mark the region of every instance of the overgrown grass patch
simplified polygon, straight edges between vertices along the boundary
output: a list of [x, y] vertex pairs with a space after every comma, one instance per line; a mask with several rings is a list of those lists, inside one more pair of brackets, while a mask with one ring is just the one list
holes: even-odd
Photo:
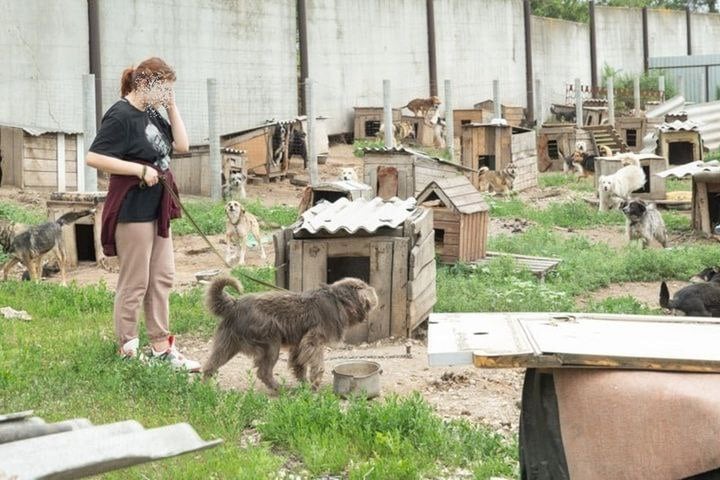
[[542, 209], [530, 207], [525, 204], [518, 197], [506, 200], [490, 197], [487, 201], [491, 209], [490, 215], [494, 218], [525, 218], [545, 227], [584, 228], [624, 224], [625, 218], [621, 212], [617, 210], [601, 212], [595, 207], [581, 200], [551, 203], [547, 208]]
[[43, 208], [27, 205], [21, 206], [15, 203], [0, 201], [0, 219], [3, 219], [22, 224], [36, 224], [47, 220], [46, 212]]
[[575, 174], [570, 174], [562, 172], [552, 172], [550, 173], [545, 173], [538, 176], [538, 186], [542, 189], [556, 187], [564, 187], [574, 191], [583, 192], [589, 192], [596, 191], [591, 177], [585, 178], [579, 177]]

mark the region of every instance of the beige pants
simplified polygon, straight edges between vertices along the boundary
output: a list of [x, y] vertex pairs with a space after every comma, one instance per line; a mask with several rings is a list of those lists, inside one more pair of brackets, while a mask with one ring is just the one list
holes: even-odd
[[120, 345], [138, 337], [138, 312], [141, 302], [144, 310], [146, 326], [149, 339], [153, 343], [167, 339], [169, 332], [169, 297], [173, 282], [175, 270], [172, 236], [164, 238], [157, 235], [156, 222], [140, 222], [138, 223], [118, 223], [115, 237], [119, 263], [119, 277], [115, 295], [114, 312], [115, 329]]

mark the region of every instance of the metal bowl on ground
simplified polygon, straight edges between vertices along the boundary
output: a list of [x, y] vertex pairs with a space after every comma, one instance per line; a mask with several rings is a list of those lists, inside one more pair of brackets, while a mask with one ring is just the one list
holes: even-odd
[[379, 396], [380, 392], [380, 375], [382, 371], [381, 365], [376, 362], [361, 360], [340, 363], [332, 369], [333, 377], [333, 389], [336, 394], [344, 398], [356, 395], [364, 396], [369, 399]]

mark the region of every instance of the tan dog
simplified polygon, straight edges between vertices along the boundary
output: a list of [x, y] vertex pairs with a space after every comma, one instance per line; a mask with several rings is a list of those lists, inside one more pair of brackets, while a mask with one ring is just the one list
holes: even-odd
[[434, 108], [441, 104], [440, 98], [436, 96], [432, 96], [428, 98], [416, 98], [412, 100], [407, 104], [400, 108], [406, 108], [410, 110], [416, 117], [424, 117], [430, 109]]
[[226, 229], [226, 254], [225, 259], [228, 264], [232, 264], [231, 262], [234, 257], [232, 254], [233, 247], [239, 247], [240, 252], [237, 264], [241, 265], [245, 263], [245, 256], [247, 248], [246, 240], [249, 233], [253, 234], [261, 250], [261, 257], [264, 261], [267, 258], [261, 238], [259, 224], [257, 218], [246, 210], [243, 205], [236, 201], [228, 201], [225, 207], [225, 211], [227, 216]]
[[486, 191], [497, 194], [509, 195], [513, 188], [514, 180], [517, 174], [515, 165], [510, 162], [502, 171], [495, 171], [491, 170], [487, 167], [480, 167], [479, 184], [478, 190], [482, 191]]
[[[410, 137], [414, 137], [414, 130], [411, 124], [408, 122], [400, 121], [402, 122], [393, 122], [393, 133], [394, 145], [397, 146], [401, 145], [403, 141]], [[379, 128], [377, 135], [376, 135], [379, 140], [384, 140], [385, 136], [385, 127], [383, 122]]]
[[273, 376], [273, 370], [283, 346], [289, 347], [288, 363], [298, 381], [305, 382], [309, 367], [309, 380], [314, 389], [320, 386], [324, 369], [324, 349], [327, 344], [340, 341], [348, 328], [367, 320], [369, 313], [379, 304], [375, 289], [357, 278], [345, 278], [306, 292], [275, 291], [244, 295], [235, 299], [223, 291], [229, 285], [242, 294], [242, 287], [236, 279], [231, 277], [221, 277], [212, 282], [207, 292], [206, 301], [207, 308], [221, 320], [215, 333], [211, 354], [203, 369], [204, 378], [212, 376], [236, 354], [241, 353], [253, 357], [258, 377], [270, 390], [276, 391], [280, 386]]

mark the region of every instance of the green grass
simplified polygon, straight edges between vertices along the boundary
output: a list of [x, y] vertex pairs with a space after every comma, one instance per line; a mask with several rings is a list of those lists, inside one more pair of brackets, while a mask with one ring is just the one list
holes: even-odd
[[0, 201], [0, 219], [2, 219], [23, 224], [36, 224], [47, 220], [47, 215], [45, 210], [39, 207], [26, 205], [20, 206], [16, 203]]
[[362, 139], [353, 141], [353, 152], [356, 157], [364, 157], [364, 149], [369, 148], [384, 148], [385, 144], [384, 140], [366, 139]]
[[563, 187], [580, 192], [590, 192], [595, 191], [595, 189], [592, 178], [580, 178], [575, 175], [573, 175], [561, 172], [551, 172], [538, 175], [538, 183], [540, 188], [543, 189], [555, 187]]

